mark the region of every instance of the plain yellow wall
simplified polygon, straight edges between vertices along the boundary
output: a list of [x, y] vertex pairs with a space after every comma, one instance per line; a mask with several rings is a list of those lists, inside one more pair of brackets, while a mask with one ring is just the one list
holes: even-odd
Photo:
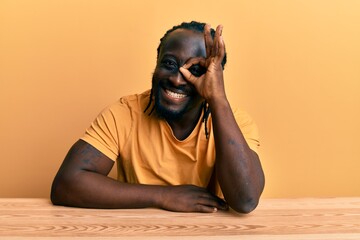
[[258, 124], [261, 135], [261, 157], [266, 176], [266, 187], [263, 197], [360, 196], [360, 126], [360, 0], [281, 0], [163, 1], [135, 1], [35, 0], [0, 0], [0, 152], [0, 197], [48, 197], [51, 182], [68, 149], [83, 134], [84, 130], [103, 108], [123, 95], [141, 92], [150, 87], [159, 40], [166, 30], [183, 21], [196, 20], [208, 22], [215, 26], [221, 22], [224, 26], [224, 37], [228, 53], [228, 64], [225, 71], [227, 93], [232, 104], [248, 111]]

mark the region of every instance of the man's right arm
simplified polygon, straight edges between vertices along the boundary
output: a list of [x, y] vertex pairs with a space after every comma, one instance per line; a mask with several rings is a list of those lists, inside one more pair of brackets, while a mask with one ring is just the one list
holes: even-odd
[[161, 208], [173, 211], [195, 212], [212, 212], [216, 209], [225, 209], [226, 206], [222, 200], [208, 192], [206, 189], [191, 185], [171, 186], [163, 186], [123, 183], [115, 180], [107, 176], [114, 164], [114, 162], [105, 155], [83, 140], [80, 140], [72, 146], [64, 160], [53, 182], [51, 192], [51, 200], [53, 204], [77, 207], [96, 208], [143, 208], [150, 207]]

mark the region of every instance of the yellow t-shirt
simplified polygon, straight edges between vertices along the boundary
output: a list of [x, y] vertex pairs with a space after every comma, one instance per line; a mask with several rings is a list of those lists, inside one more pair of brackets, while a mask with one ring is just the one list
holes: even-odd
[[[215, 159], [215, 149], [211, 113], [208, 119], [207, 126], [210, 134], [207, 140], [205, 134], [204, 123], [201, 116], [196, 126], [190, 135], [185, 140], [179, 141], [174, 135], [171, 128], [166, 121], [158, 118], [154, 114], [143, 113], [149, 101], [150, 90], [143, 93], [124, 97], [107, 108], [101, 113], [86, 131], [82, 139], [90, 144], [111, 159], [117, 161], [118, 181], [133, 183], [163, 185], [170, 185], [191, 184], [211, 189], [222, 198], [221, 191], [216, 180], [212, 181], [217, 186], [208, 186], [213, 173]], [[251, 149], [257, 152], [259, 144], [257, 127], [245, 112], [234, 111], [234, 116], [245, 138]]]

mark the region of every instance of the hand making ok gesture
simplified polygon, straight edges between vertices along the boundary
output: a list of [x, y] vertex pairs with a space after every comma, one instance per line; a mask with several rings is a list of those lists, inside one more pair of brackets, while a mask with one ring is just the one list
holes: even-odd
[[[182, 73], [186, 80], [193, 84], [200, 95], [211, 105], [211, 102], [226, 97], [225, 92], [223, 76], [223, 71], [222, 62], [225, 55], [225, 46], [222, 35], [222, 31], [223, 27], [221, 25], [217, 26], [214, 39], [212, 37], [210, 31], [211, 27], [207, 23], [204, 27], [204, 36], [206, 51], [206, 58], [200, 57], [191, 58], [180, 68], [180, 72]], [[200, 76], [195, 76], [191, 71], [191, 67], [198, 65], [206, 69], [206, 72]]]

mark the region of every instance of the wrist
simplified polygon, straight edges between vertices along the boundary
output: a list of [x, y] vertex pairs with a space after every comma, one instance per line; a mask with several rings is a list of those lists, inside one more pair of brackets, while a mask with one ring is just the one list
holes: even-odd
[[212, 112], [216, 109], [222, 108], [230, 106], [229, 102], [225, 94], [221, 96], [221, 95], [215, 97], [209, 98], [211, 99], [206, 100], [209, 105], [210, 109], [212, 109]]
[[156, 186], [157, 189], [156, 189], [153, 200], [153, 204], [155, 208], [165, 209], [164, 208], [164, 200], [166, 197], [167, 187], [165, 186]]

